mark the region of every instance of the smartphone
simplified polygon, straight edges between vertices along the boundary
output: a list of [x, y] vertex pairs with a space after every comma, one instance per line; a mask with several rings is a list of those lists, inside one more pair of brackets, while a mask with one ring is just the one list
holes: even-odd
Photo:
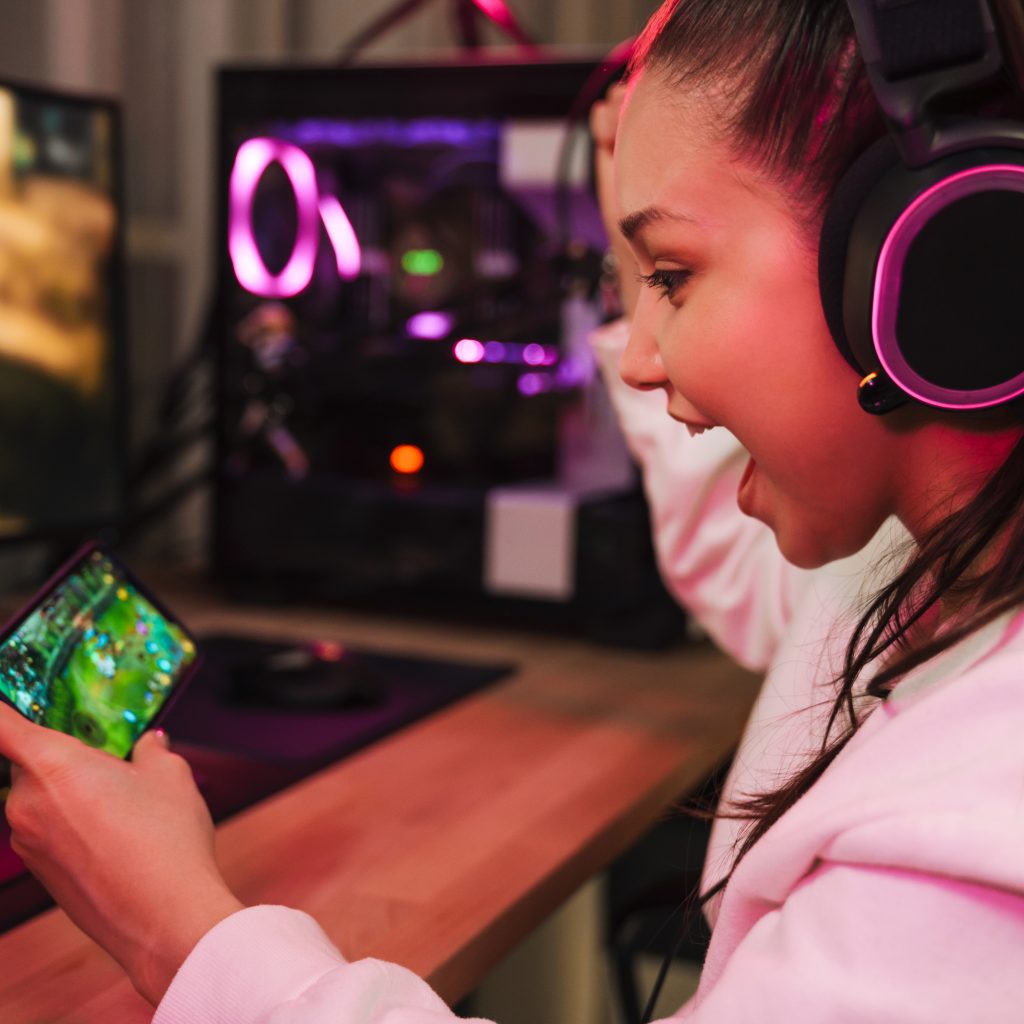
[[126, 759], [141, 733], [157, 724], [199, 663], [199, 652], [192, 634], [107, 549], [92, 543], [66, 563], [0, 633], [0, 698], [34, 722], [68, 733], [92, 746]]

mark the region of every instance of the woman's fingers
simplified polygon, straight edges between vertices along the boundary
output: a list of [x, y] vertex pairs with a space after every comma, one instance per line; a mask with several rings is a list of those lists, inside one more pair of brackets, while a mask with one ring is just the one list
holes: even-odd
[[92, 748], [70, 736], [33, 724], [8, 707], [0, 707], [0, 750], [17, 765], [6, 809], [12, 832], [12, 846], [79, 927], [123, 964], [139, 991], [155, 1002], [194, 943], [220, 919], [241, 907], [220, 876], [214, 855], [213, 824], [185, 759], [169, 750], [165, 734], [145, 733], [135, 745], [131, 763]]
[[618, 83], [610, 88], [605, 97], [592, 105], [590, 116], [590, 129], [596, 146], [613, 150], [619, 116], [626, 91], [626, 86], [622, 83]]
[[158, 764], [160, 759], [168, 756], [170, 751], [169, 739], [163, 730], [147, 731], [135, 742], [131, 757], [132, 763], [138, 765], [144, 765], [155, 760]]
[[615, 258], [616, 275], [623, 314], [629, 319], [635, 309], [639, 294], [635, 260], [618, 226], [620, 212], [615, 187], [614, 162], [613, 158], [616, 134], [627, 87], [621, 82], [611, 88], [604, 99], [594, 104], [590, 117], [590, 126], [595, 145], [594, 160], [595, 176], [600, 209], [611, 251]]
[[15, 765], [21, 765], [28, 756], [35, 739], [34, 733], [43, 728], [34, 724], [8, 704], [0, 701], [0, 755], [6, 757]]

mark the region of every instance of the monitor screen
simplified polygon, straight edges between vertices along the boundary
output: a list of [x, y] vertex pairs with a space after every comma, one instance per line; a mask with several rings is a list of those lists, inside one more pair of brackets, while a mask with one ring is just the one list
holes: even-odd
[[116, 521], [121, 511], [121, 435], [117, 391], [119, 364], [117, 293], [119, 218], [117, 154], [117, 110], [113, 104], [0, 83], [0, 539], [73, 535]]

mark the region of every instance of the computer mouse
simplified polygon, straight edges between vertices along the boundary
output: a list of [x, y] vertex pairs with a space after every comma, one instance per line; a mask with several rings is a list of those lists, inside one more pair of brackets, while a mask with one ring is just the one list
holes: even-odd
[[364, 656], [335, 643], [316, 642], [283, 647], [252, 659], [245, 659], [230, 667], [231, 696], [234, 701], [252, 706], [298, 710], [330, 710], [366, 708], [382, 703], [387, 693], [386, 679]]

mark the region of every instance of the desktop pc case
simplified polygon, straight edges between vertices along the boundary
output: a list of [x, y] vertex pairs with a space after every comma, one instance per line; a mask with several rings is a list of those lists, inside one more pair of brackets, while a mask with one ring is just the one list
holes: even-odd
[[657, 578], [645, 503], [587, 345], [587, 335], [603, 319], [600, 268], [606, 241], [590, 177], [585, 94], [605, 70], [594, 60], [540, 60], [528, 64], [476, 58], [465, 62], [401, 66], [226, 68], [219, 71], [217, 289], [213, 336], [217, 349], [217, 442], [212, 565], [233, 595], [279, 601], [337, 600], [363, 606], [508, 616], [586, 627], [607, 639], [644, 644], [675, 634], [682, 619]]

